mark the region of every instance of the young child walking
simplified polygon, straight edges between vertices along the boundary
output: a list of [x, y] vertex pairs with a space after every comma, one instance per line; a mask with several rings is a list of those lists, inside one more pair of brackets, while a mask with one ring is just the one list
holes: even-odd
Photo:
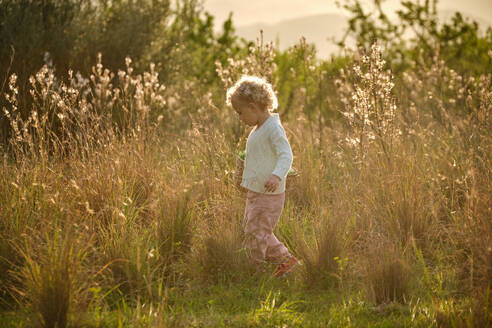
[[244, 76], [233, 86], [227, 90], [227, 104], [233, 107], [242, 122], [247, 125], [253, 127], [247, 139], [243, 173], [240, 186], [246, 189], [247, 195], [243, 225], [245, 236], [245, 246], [249, 251], [253, 261], [259, 268], [267, 261], [277, 265], [274, 275], [280, 277], [291, 271], [294, 267], [300, 263], [276, 237], [273, 232], [281, 214], [284, 205], [285, 197], [286, 178], [291, 166], [293, 159], [292, 151], [284, 129], [277, 114], [272, 113], [278, 106], [276, 97], [270, 83], [261, 78], [250, 76]]

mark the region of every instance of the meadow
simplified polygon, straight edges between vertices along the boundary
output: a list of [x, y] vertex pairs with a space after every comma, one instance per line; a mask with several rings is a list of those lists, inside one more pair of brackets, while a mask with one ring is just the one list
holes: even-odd
[[[7, 142], [0, 147], [0, 327], [492, 327], [492, 89], [491, 80], [492, 48], [483, 61], [488, 68], [474, 75], [451, 68], [436, 44], [428, 54], [418, 50], [404, 65], [394, 66], [387, 49], [376, 42], [328, 62], [317, 62], [311, 46], [304, 40], [283, 54], [261, 40], [233, 56], [213, 63], [217, 81], [205, 84], [199, 78], [163, 80], [158, 71], [163, 65], [151, 63], [138, 70], [129, 56], [119, 70], [106, 69], [102, 52], [86, 76], [75, 72], [57, 73], [49, 60], [29, 78], [28, 87], [19, 87], [17, 73], [11, 72], [4, 83], [2, 117], [6, 123]], [[280, 114], [294, 153], [294, 166], [299, 175], [289, 181], [285, 207], [275, 232], [304, 264], [283, 280], [273, 277], [273, 267], [263, 273], [254, 271], [242, 246], [242, 221], [245, 196], [234, 185], [235, 162], [248, 132], [224, 101], [226, 88], [241, 74], [258, 74], [270, 79], [278, 93]]]

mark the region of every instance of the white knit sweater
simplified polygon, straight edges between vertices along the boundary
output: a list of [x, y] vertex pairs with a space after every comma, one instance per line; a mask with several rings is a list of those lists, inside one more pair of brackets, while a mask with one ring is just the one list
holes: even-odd
[[[251, 131], [248, 137], [246, 147], [246, 154], [242, 179], [241, 186], [249, 190], [261, 193], [270, 194], [279, 194], [285, 191], [286, 176], [291, 167], [293, 159], [292, 151], [284, 130], [281, 124], [278, 114], [272, 114], [260, 127]], [[277, 189], [273, 192], [265, 192], [264, 183], [271, 174], [274, 174], [282, 179]]]

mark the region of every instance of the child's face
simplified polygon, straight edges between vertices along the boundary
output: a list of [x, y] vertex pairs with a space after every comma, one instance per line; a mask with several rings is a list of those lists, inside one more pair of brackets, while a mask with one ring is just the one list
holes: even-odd
[[236, 112], [239, 116], [239, 119], [245, 124], [249, 126], [254, 126], [258, 125], [260, 119], [261, 113], [261, 111], [255, 104], [251, 103], [239, 102], [235, 102], [237, 103], [233, 103], [233, 107]]

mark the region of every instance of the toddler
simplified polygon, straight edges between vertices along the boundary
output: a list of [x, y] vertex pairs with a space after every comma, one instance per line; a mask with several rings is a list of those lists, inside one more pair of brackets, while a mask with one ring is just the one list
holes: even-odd
[[273, 232], [283, 209], [285, 198], [286, 177], [293, 161], [292, 151], [278, 115], [270, 112], [277, 108], [277, 100], [272, 88], [271, 84], [260, 78], [252, 76], [244, 76], [233, 86], [227, 90], [227, 104], [232, 106], [243, 123], [254, 128], [250, 132], [247, 140], [243, 174], [240, 186], [246, 189], [247, 195], [243, 225], [245, 236], [245, 246], [250, 252], [252, 259], [258, 267], [266, 261], [276, 264], [275, 276], [280, 277], [287, 273], [300, 263], [275, 236]]

